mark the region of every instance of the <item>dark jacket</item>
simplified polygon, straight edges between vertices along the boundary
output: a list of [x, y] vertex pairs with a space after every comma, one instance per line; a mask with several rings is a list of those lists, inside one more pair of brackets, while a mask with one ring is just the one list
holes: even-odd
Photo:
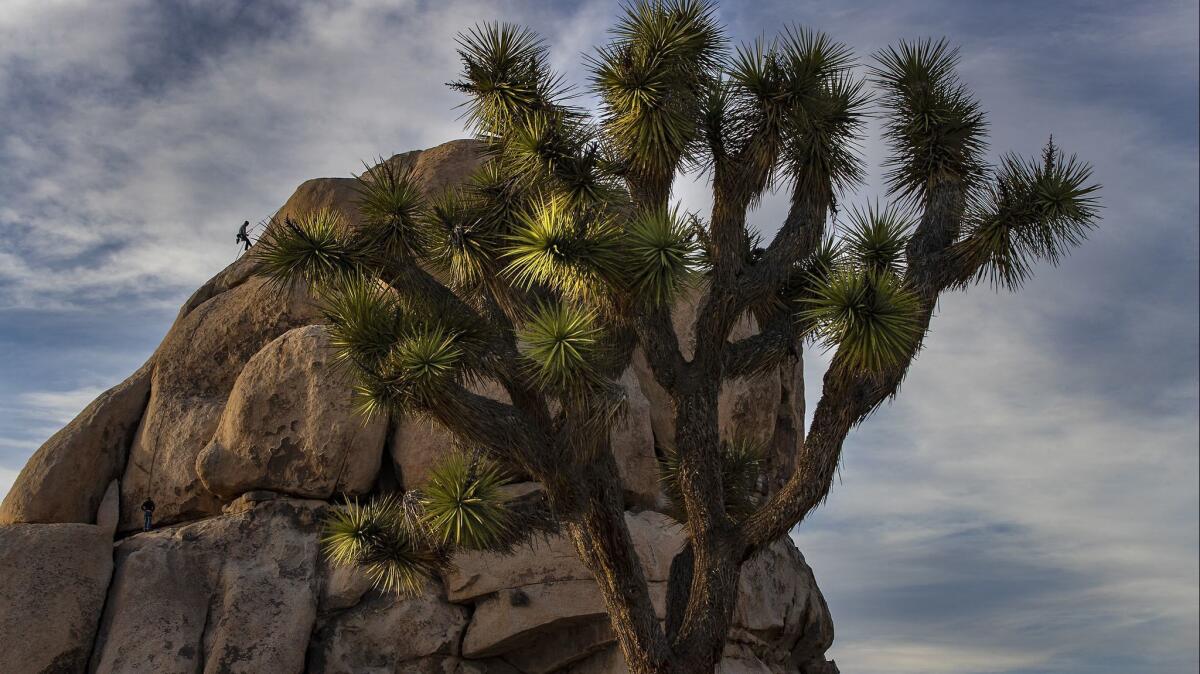
[[155, 509], [155, 504], [152, 500], [148, 498], [141, 505], [141, 509], [146, 512], [153, 512]]

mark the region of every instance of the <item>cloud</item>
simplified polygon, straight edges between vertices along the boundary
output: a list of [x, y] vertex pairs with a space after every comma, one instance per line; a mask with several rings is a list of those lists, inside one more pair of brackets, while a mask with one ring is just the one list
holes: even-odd
[[[1101, 391], [1068, 390], [1063, 372], [1072, 367], [1018, 328], [1037, 319], [1031, 308], [996, 309], [997, 299], [966, 295], [946, 300], [929, 342], [897, 401], [863, 425], [849, 440], [841, 479], [828, 504], [795, 534], [827, 594], [842, 598], [845, 615], [832, 603], [840, 642], [833, 653], [862, 672], [930, 671], [919, 666], [902, 670], [867, 664], [898, 645], [924, 653], [931, 635], [954, 634], [953, 645], [973, 653], [993, 653], [996, 660], [959, 660], [953, 671], [1089, 671], [1088, 658], [1102, 652], [1114, 658], [1155, 643], [1143, 656], [1154, 671], [1171, 671], [1194, 659], [1195, 648], [1187, 646], [1198, 629], [1195, 503], [1200, 496], [1196, 447], [1200, 440], [1192, 410], [1199, 404], [1194, 387], [1165, 393], [1179, 408], [1152, 415], [1116, 404]], [[998, 665], [1008, 661], [1025, 663], [1018, 668]]]
[[[6, 199], [0, 218], [0, 307], [65, 306], [124, 299], [195, 287], [237, 254], [232, 234], [241, 220], [263, 218], [281, 204], [298, 183], [315, 175], [347, 175], [377, 155], [433, 145], [465, 134], [454, 108], [461, 101], [443, 85], [458, 68], [453, 34], [471, 21], [492, 16], [533, 20], [552, 34], [563, 29], [573, 40], [553, 40], [559, 46], [594, 37], [594, 10], [582, 8], [579, 15], [539, 15], [529, 6], [460, 2], [452, 5], [405, 3], [398, 6], [369, 2], [305, 3], [296, 10], [233, 11], [234, 3], [201, 4], [185, 12], [168, 3], [113, 2], [96, 17], [92, 6], [67, 5], [9, 16], [0, 31], [0, 61], [6, 65], [0, 99], [10, 123], [0, 139], [0, 161], [22, 167], [0, 180]], [[62, 48], [49, 49], [55, 33], [44, 28], [88, 24], [87, 40], [62, 40]], [[207, 31], [205, 39], [185, 38], [196, 31]], [[576, 55], [562, 48], [564, 63]], [[163, 37], [178, 36], [182, 45]]]
[[[901, 37], [947, 35], [963, 46], [961, 72], [990, 114], [993, 152], [1033, 154], [1048, 134], [1095, 165], [1105, 204], [1103, 226], [1057, 270], [1044, 268], [1020, 295], [994, 294], [982, 287], [944, 299], [929, 343], [898, 398], [852, 435], [831, 501], [796, 533], [829, 600], [839, 630], [833, 653], [846, 672], [1061, 672], [1196, 671], [1197, 557], [1198, 270], [1197, 6], [1182, 2], [856, 2], [725, 1], [720, 12], [737, 41], [792, 23], [813, 25], [850, 44], [862, 58]], [[461, 100], [443, 85], [457, 70], [453, 33], [493, 17], [530, 25], [547, 37], [555, 64], [574, 82], [586, 81], [578, 54], [603, 39], [616, 3], [337, 1], [292, 2], [13, 1], [0, 8], [0, 282], [0, 420], [0, 494], [33, 449], [96, 394], [133, 371], [157, 343], [184, 296], [236, 256], [235, 225], [267, 215], [305, 178], [353, 173], [363, 161], [464, 135], [455, 107]], [[847, 204], [881, 195], [881, 161], [887, 154], [875, 119], [863, 148], [871, 179]], [[779, 193], [766, 199], [749, 220], [769, 237], [787, 206]], [[684, 182], [675, 191], [686, 208], [704, 212], [711, 202], [702, 182]], [[816, 405], [824, 358], [814, 353], [807, 370], [809, 411]]]
[[20, 394], [20, 399], [24, 404], [25, 409], [32, 413], [32, 416], [38, 417], [64, 425], [72, 419], [83, 409], [103, 392], [103, 388], [92, 386], [88, 386], [68, 391], [32, 391]]
[[968, 648], [952, 643], [922, 643], [875, 641], [854, 644], [842, 650], [845, 655], [844, 659], [851, 659], [860, 668], [853, 671], [874, 671], [901, 674], [963, 674], [969, 672], [988, 672], [1021, 670], [1041, 664], [1045, 660], [1038, 654], [1019, 654]]
[[0, 468], [0, 493], [6, 494], [16, 479], [18, 472], [4, 468]]

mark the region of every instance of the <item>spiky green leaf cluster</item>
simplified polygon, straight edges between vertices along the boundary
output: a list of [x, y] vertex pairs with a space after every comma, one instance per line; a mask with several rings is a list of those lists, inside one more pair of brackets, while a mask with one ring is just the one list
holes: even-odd
[[443, 387], [454, 380], [458, 365], [463, 355], [462, 350], [456, 343], [455, 336], [444, 328], [435, 326], [420, 326], [402, 337], [389, 352], [381, 368], [385, 378], [395, 388], [405, 392], [421, 403], [429, 403], [437, 400]]
[[874, 274], [898, 274], [903, 271], [905, 250], [913, 223], [904, 210], [894, 203], [881, 207], [876, 203], [865, 208], [853, 207], [848, 212], [848, 222], [843, 231], [846, 253], [854, 263]]
[[449, 84], [453, 89], [469, 94], [466, 116], [469, 125], [485, 135], [506, 135], [514, 125], [525, 121], [530, 112], [547, 110], [569, 92], [560, 77], [552, 73], [548, 65], [549, 50], [539, 37], [527, 28], [505, 23], [491, 23], [478, 26], [459, 36], [459, 55], [463, 66], [461, 79]]
[[922, 332], [919, 300], [895, 274], [871, 272], [865, 269], [843, 268], [834, 272], [825, 284], [814, 289], [813, 297], [802, 300], [801, 318], [813, 326], [814, 333], [828, 347], [837, 348], [837, 359], [851, 370], [877, 372], [883, 371], [905, 362], [917, 345]]
[[453, 87], [470, 95], [468, 121], [488, 144], [488, 153], [507, 176], [514, 177], [526, 190], [539, 189], [551, 192], [577, 206], [613, 200], [618, 195], [600, 145], [582, 111], [565, 104], [571, 92], [548, 67], [548, 50], [533, 33], [504, 24], [480, 25], [460, 37], [460, 53], [463, 63], [463, 76]]
[[423, 491], [422, 502], [425, 512], [425, 522], [436, 539], [445, 545], [471, 550], [504, 550], [514, 533], [515, 520], [502, 489], [509, 481], [504, 471], [493, 461], [483, 455], [455, 452], [446, 457], [434, 468]]
[[652, 306], [663, 306], [674, 300], [680, 290], [696, 275], [698, 249], [691, 228], [691, 221], [676, 209], [662, 206], [641, 209], [626, 226], [624, 236], [625, 253], [633, 276], [629, 283], [634, 296]]
[[780, 38], [769, 43], [762, 40], [740, 47], [732, 60], [728, 80], [721, 95], [710, 99], [709, 106], [721, 105], [721, 113], [709, 112], [710, 123], [719, 123], [724, 142], [719, 151], [732, 150], [741, 158], [740, 171], [755, 196], [771, 184], [774, 171], [779, 170], [802, 191], [828, 201], [833, 190], [853, 185], [863, 178], [857, 143], [869, 98], [862, 79], [852, 76], [853, 60], [849, 49], [820, 32], [788, 28]]
[[539, 202], [531, 209], [520, 213], [518, 223], [506, 240], [504, 251], [506, 262], [504, 272], [517, 286], [525, 288], [542, 286], [573, 300], [598, 302], [609, 293], [619, 277], [619, 232], [610, 214], [600, 209], [575, 210], [564, 198], [549, 198]]
[[636, 0], [624, 6], [623, 14], [612, 32], [613, 39], [589, 58], [593, 89], [602, 100], [602, 125], [622, 162], [634, 173], [667, 181], [683, 160], [690, 158], [699, 137], [701, 101], [715, 77], [725, 38], [715, 19], [715, 6], [703, 0]]
[[586, 388], [595, 381], [603, 334], [599, 327], [596, 313], [576, 303], [543, 303], [535, 308], [520, 330], [521, 353], [531, 365], [536, 381], [546, 390], [557, 393], [576, 391]]
[[419, 594], [425, 582], [436, 577], [447, 565], [448, 559], [445, 551], [434, 543], [413, 513], [407, 499], [387, 496], [361, 504], [356, 500], [331, 509], [325, 520], [322, 546], [327, 556], [337, 565], [362, 568], [380, 591], [406, 595]]
[[1056, 265], [1071, 248], [1080, 244], [1095, 225], [1097, 210], [1096, 193], [1100, 186], [1090, 182], [1092, 169], [1074, 156], [1067, 158], [1050, 141], [1046, 146], [1041, 162], [1025, 161], [1008, 154], [1002, 160], [994, 181], [977, 192], [968, 210], [964, 238], [955, 246], [953, 251], [959, 262], [976, 271], [974, 278], [986, 278], [994, 285], [1016, 290], [1030, 276], [1034, 262], [1042, 259]]
[[[743, 437], [722, 441], [719, 453], [719, 458], [725, 509], [728, 514], [736, 519], [748, 515], [757, 506], [759, 499], [759, 484], [763, 473], [765, 452], [761, 445]], [[681, 522], [686, 520], [680, 483], [681, 462], [678, 452], [673, 448], [667, 447], [660, 461], [660, 483], [666, 496], [672, 505], [672, 515]]]
[[503, 233], [504, 221], [488, 217], [488, 206], [481, 196], [458, 190], [447, 190], [432, 200], [427, 213], [427, 222], [432, 233], [433, 244], [429, 258], [439, 269], [445, 272], [453, 288], [468, 290], [495, 278], [500, 266], [497, 249]]
[[395, 163], [381, 158], [374, 166], [365, 165], [364, 173], [356, 177], [357, 209], [362, 219], [354, 236], [363, 250], [389, 261], [418, 259], [426, 256], [431, 243], [428, 229], [424, 222], [425, 201], [421, 192], [411, 179], [410, 172]]
[[923, 39], [915, 42], [901, 41], [898, 47], [889, 47], [876, 54], [871, 76], [884, 92], [882, 103], [888, 114], [884, 135], [891, 143], [893, 152], [886, 162], [888, 186], [892, 192], [908, 199], [923, 199], [934, 184], [951, 181], [972, 184], [983, 174], [987, 123], [983, 112], [971, 93], [958, 79], [956, 72], [958, 53], [944, 40]]
[[[376, 362], [356, 361], [357, 382], [354, 389], [354, 401], [357, 412], [370, 416], [393, 410], [404, 412], [418, 411], [443, 401], [453, 385], [461, 381], [468, 370], [464, 363], [464, 350], [457, 336], [443, 326], [432, 323], [419, 323], [409, 322], [403, 327], [390, 347]], [[344, 329], [334, 326], [334, 334], [339, 335]], [[357, 356], [347, 348], [349, 358]]]
[[358, 274], [363, 264], [362, 249], [351, 233], [341, 214], [331, 209], [319, 209], [308, 213], [297, 219], [286, 217], [282, 220], [272, 220], [264, 234], [250, 252], [258, 267], [258, 272], [279, 286], [289, 286], [300, 281], [317, 288], [339, 283]]
[[379, 282], [366, 276], [355, 276], [322, 296], [322, 312], [329, 326], [330, 342], [338, 361], [353, 364], [369, 370], [377, 370], [404, 332], [406, 321], [395, 294]]

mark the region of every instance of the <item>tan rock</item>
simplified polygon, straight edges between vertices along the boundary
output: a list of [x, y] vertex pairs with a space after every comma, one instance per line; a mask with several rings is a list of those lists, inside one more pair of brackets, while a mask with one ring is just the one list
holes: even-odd
[[90, 668], [99, 674], [226, 672], [262, 673], [302, 671], [304, 664], [304, 647], [314, 626], [319, 588], [319, 520], [324, 503], [280, 498], [266, 501], [247, 511], [210, 518], [196, 523], [138, 534], [122, 541], [116, 550], [116, 567]]
[[326, 674], [356, 674], [406, 672], [414, 671], [416, 661], [434, 656], [455, 656], [468, 619], [467, 610], [462, 607], [446, 603], [431, 587], [431, 592], [417, 597], [407, 598], [373, 595], [350, 609], [333, 615], [314, 632], [308, 651], [307, 662], [308, 671]]
[[769, 665], [756, 657], [751, 653], [743, 651], [736, 646], [727, 646], [722, 658], [715, 669], [714, 674], [775, 674], [780, 670], [774, 669]]
[[327, 209], [341, 215], [347, 224], [357, 225], [360, 221], [356, 205], [358, 194], [356, 190], [357, 181], [352, 178], [313, 178], [302, 183], [274, 215], [280, 223], [287, 218], [299, 220], [309, 213]]
[[[534, 543], [528, 551], [514, 556], [476, 553], [456, 556], [456, 569], [445, 578], [450, 601], [476, 600], [475, 609], [464, 641], [463, 654], [469, 658], [518, 653], [504, 658], [525, 672], [551, 672], [587, 655], [612, 640], [610, 631], [606, 631], [607, 618], [604, 603], [592, 575], [576, 557], [572, 543], [563, 535]], [[652, 510], [627, 514], [626, 519], [658, 613], [665, 617], [665, 596], [671, 561], [683, 545], [683, 532], [673, 520]]]
[[[462, 645], [464, 657], [500, 656], [528, 674], [544, 674], [574, 667], [583, 672], [625, 672], [599, 653], [614, 641], [600, 593], [580, 563], [570, 557], [569, 543], [562, 538], [553, 538], [528, 553], [505, 559], [492, 555], [463, 555], [457, 560], [458, 570], [445, 578], [451, 601], [475, 600], [475, 609]], [[833, 640], [832, 620], [811, 572], [791, 540], [776, 543], [743, 568], [726, 658], [718, 672], [744, 674], [796, 672], [795, 666], [826, 667], [823, 655]], [[645, 512], [630, 517], [630, 528], [649, 580], [652, 597], [660, 617], [665, 615], [666, 583], [671, 563], [682, 542], [682, 534], [659, 513]]]
[[[452, 141], [426, 150], [416, 150], [395, 155], [385, 161], [411, 171], [413, 180], [427, 196], [432, 196], [448, 187], [460, 186], [478, 167], [483, 159], [478, 150], [483, 146], [477, 141], [464, 139]], [[356, 189], [357, 181], [352, 178], [316, 178], [303, 182], [275, 215], [280, 220], [286, 217], [297, 219], [309, 212], [327, 208], [341, 214], [350, 225], [357, 225], [360, 221], [356, 205], [359, 197]]]
[[314, 325], [290, 330], [263, 348], [250, 359], [235, 382], [214, 437], [197, 458], [196, 471], [209, 491], [227, 500], [247, 491], [265, 489], [301, 497], [328, 499], [338, 493], [355, 495], [367, 492], [373, 484], [381, 461], [388, 421], [384, 415], [368, 419], [353, 411], [352, 382], [344, 369], [335, 367], [326, 327]]
[[[471, 658], [504, 655], [506, 660], [526, 671], [531, 667], [547, 672], [581, 658], [603, 646], [612, 635], [602, 628], [609, 623], [604, 602], [594, 581], [590, 580], [560, 581], [503, 590], [476, 603], [462, 646], [464, 656]], [[650, 581], [648, 589], [656, 612], [660, 618], [665, 617], [666, 583]]]
[[[533, 585], [574, 581], [594, 582], [591, 573], [578, 558], [572, 542], [564, 535], [545, 538], [537, 538], [513, 555], [481, 552], [472, 552], [456, 555], [453, 569], [444, 577], [449, 601], [464, 602], [506, 589], [522, 588]], [[668, 580], [671, 561], [683, 545], [684, 533], [674, 520], [658, 512], [645, 511], [635, 514], [626, 512], [626, 522], [648, 581], [661, 582]]]
[[[171, 522], [219, 512], [219, 500], [206, 490], [194, 471], [197, 455], [212, 439], [225, 401], [242, 366], [263, 346], [289, 329], [321, 320], [302, 288], [280, 297], [265, 286], [262, 279], [250, 276], [254, 266], [247, 255], [206, 284], [184, 305], [179, 318], [156, 353], [149, 402], [123, 474], [123, 530], [138, 527], [136, 505], [149, 495], [157, 502], [156, 520]], [[428, 195], [465, 179], [480, 163], [477, 141], [463, 140], [400, 155], [389, 160], [411, 165], [415, 178]], [[328, 207], [343, 212], [352, 224], [356, 219], [353, 179], [316, 179], [302, 184], [278, 213], [299, 215], [315, 208]], [[95, 496], [97, 502], [104, 489], [100, 485]]]
[[93, 523], [97, 509], [110, 482], [120, 476], [149, 396], [152, 365], [148, 363], [123, 382], [103, 393], [66, 426], [48, 439], [28, 461], [5, 497], [0, 510], [0, 524], [23, 522], [49, 523], [54, 522]]
[[257, 264], [253, 256], [247, 255], [242, 255], [195, 291], [182, 306], [176, 318], [177, 322], [201, 304], [215, 296], [227, 291], [243, 283], [253, 277]]
[[[796, 668], [792, 666], [771, 665], [734, 646], [727, 648], [722, 659], [715, 668], [714, 674], [839, 674], [836, 665], [831, 662], [822, 662]], [[630, 674], [618, 645], [614, 643], [591, 655], [563, 669], [559, 670], [557, 674]]]
[[39, 674], [45, 672], [85, 672], [113, 567], [111, 533], [93, 525], [72, 524], [21, 524], [0, 526], [0, 672], [7, 674]]
[[655, 508], [663, 505], [663, 496], [659, 481], [659, 467], [655, 452], [650, 403], [642, 391], [634, 371], [630, 367], [617, 382], [625, 390], [627, 403], [625, 416], [615, 425], [610, 434], [611, 446], [625, 491], [626, 505], [643, 508]]
[[562, 670], [561, 674], [630, 674], [619, 647], [614, 644], [608, 646], [584, 659], [573, 664]]
[[463, 642], [463, 655], [472, 658], [502, 654], [514, 650], [536, 649], [544, 644], [534, 644], [534, 640], [560, 628], [586, 621], [595, 622], [606, 618], [604, 603], [594, 582], [590, 580], [558, 581], [503, 590], [487, 597], [477, 603]]
[[739, 595], [733, 618], [733, 627], [728, 638], [731, 643], [743, 646], [759, 660], [781, 667], [790, 663], [803, 664], [817, 660], [824, 662], [823, 655], [833, 642], [833, 625], [828, 608], [810, 569], [790, 539], [781, 539], [744, 565], [739, 580]]
[[96, 518], [96, 526], [106, 533], [110, 540], [114, 537], [119, 524], [120, 514], [120, 503], [119, 480], [113, 480], [109, 485], [97, 510]]
[[318, 607], [320, 613], [324, 614], [349, 608], [358, 604], [373, 587], [373, 581], [359, 568], [333, 564], [326, 556], [322, 555], [321, 573], [322, 583]]
[[155, 354], [150, 400], [133, 445], [122, 481], [122, 530], [131, 530], [140, 527], [138, 505], [148, 496], [157, 503], [156, 522], [168, 523], [220, 512], [220, 500], [202, 484], [195, 470], [197, 456], [213, 437], [224, 407], [240, 371], [255, 353], [289, 329], [317, 321], [318, 312], [301, 286], [282, 294], [257, 277], [205, 301], [173, 326]]
[[602, 650], [616, 641], [609, 621], [605, 616], [583, 622], [569, 624], [557, 630], [541, 632], [535, 642], [510, 650], [503, 655], [504, 659], [526, 674], [547, 674], [559, 671]]

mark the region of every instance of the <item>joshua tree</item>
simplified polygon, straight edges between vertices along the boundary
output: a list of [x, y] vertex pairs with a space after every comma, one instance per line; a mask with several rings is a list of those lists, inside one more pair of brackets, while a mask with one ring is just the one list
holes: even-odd
[[[338, 355], [355, 374], [363, 413], [391, 410], [428, 416], [451, 431], [458, 445], [421, 490], [347, 506], [332, 515], [325, 544], [337, 560], [366, 567], [390, 590], [416, 591], [461, 549], [507, 550], [537, 532], [565, 531], [598, 583], [629, 669], [639, 674], [711, 671], [725, 644], [742, 564], [803, 521], [828, 495], [847, 433], [896, 392], [927, 331], [940, 294], [981, 283], [1016, 290], [1038, 261], [1056, 262], [1094, 226], [1097, 205], [1089, 167], [1048, 144], [1037, 161], [1005, 156], [994, 166], [985, 161], [987, 124], [979, 103], [956, 76], [956, 52], [943, 41], [904, 42], [876, 53], [861, 77], [850, 50], [818, 32], [790, 28], [774, 40], [729, 48], [713, 6], [702, 0], [634, 0], [612, 30], [610, 41], [586, 57], [599, 114], [571, 105], [570, 89], [548, 66], [547, 47], [528, 30], [505, 24], [482, 25], [460, 36], [461, 77], [449, 86], [467, 95], [465, 119], [484, 144], [485, 162], [467, 185], [426, 201], [399, 167], [384, 161], [359, 176], [361, 224], [350, 227], [329, 210], [273, 224], [255, 250], [264, 274], [281, 283], [304, 282], [322, 299]], [[688, 542], [671, 567], [665, 625], [658, 619], [623, 516], [622, 489], [607, 430], [622, 413], [623, 391], [615, 382], [639, 349], [672, 402], [675, 437], [660, 438], [666, 485]], [[716, 405], [722, 382], [793, 363], [812, 342], [835, 350], [810, 427], [783, 454], [720, 438]], [[870, 113], [884, 119], [891, 205], [839, 209], [839, 201], [864, 175], [856, 147]], [[786, 192], [790, 210], [768, 244], [747, 229], [747, 211], [772, 189]], [[682, 356], [671, 320], [672, 302], [687, 285], [699, 288], [694, 356]], [[703, 171], [714, 196], [711, 213], [693, 215], [671, 200], [675, 178], [686, 171]], [[544, 488], [534, 498], [506, 501], [502, 484], [513, 474], [534, 479]], [[747, 314], [755, 318], [758, 334], [731, 342], [731, 328]], [[480, 380], [498, 383], [511, 403], [476, 393]]]

